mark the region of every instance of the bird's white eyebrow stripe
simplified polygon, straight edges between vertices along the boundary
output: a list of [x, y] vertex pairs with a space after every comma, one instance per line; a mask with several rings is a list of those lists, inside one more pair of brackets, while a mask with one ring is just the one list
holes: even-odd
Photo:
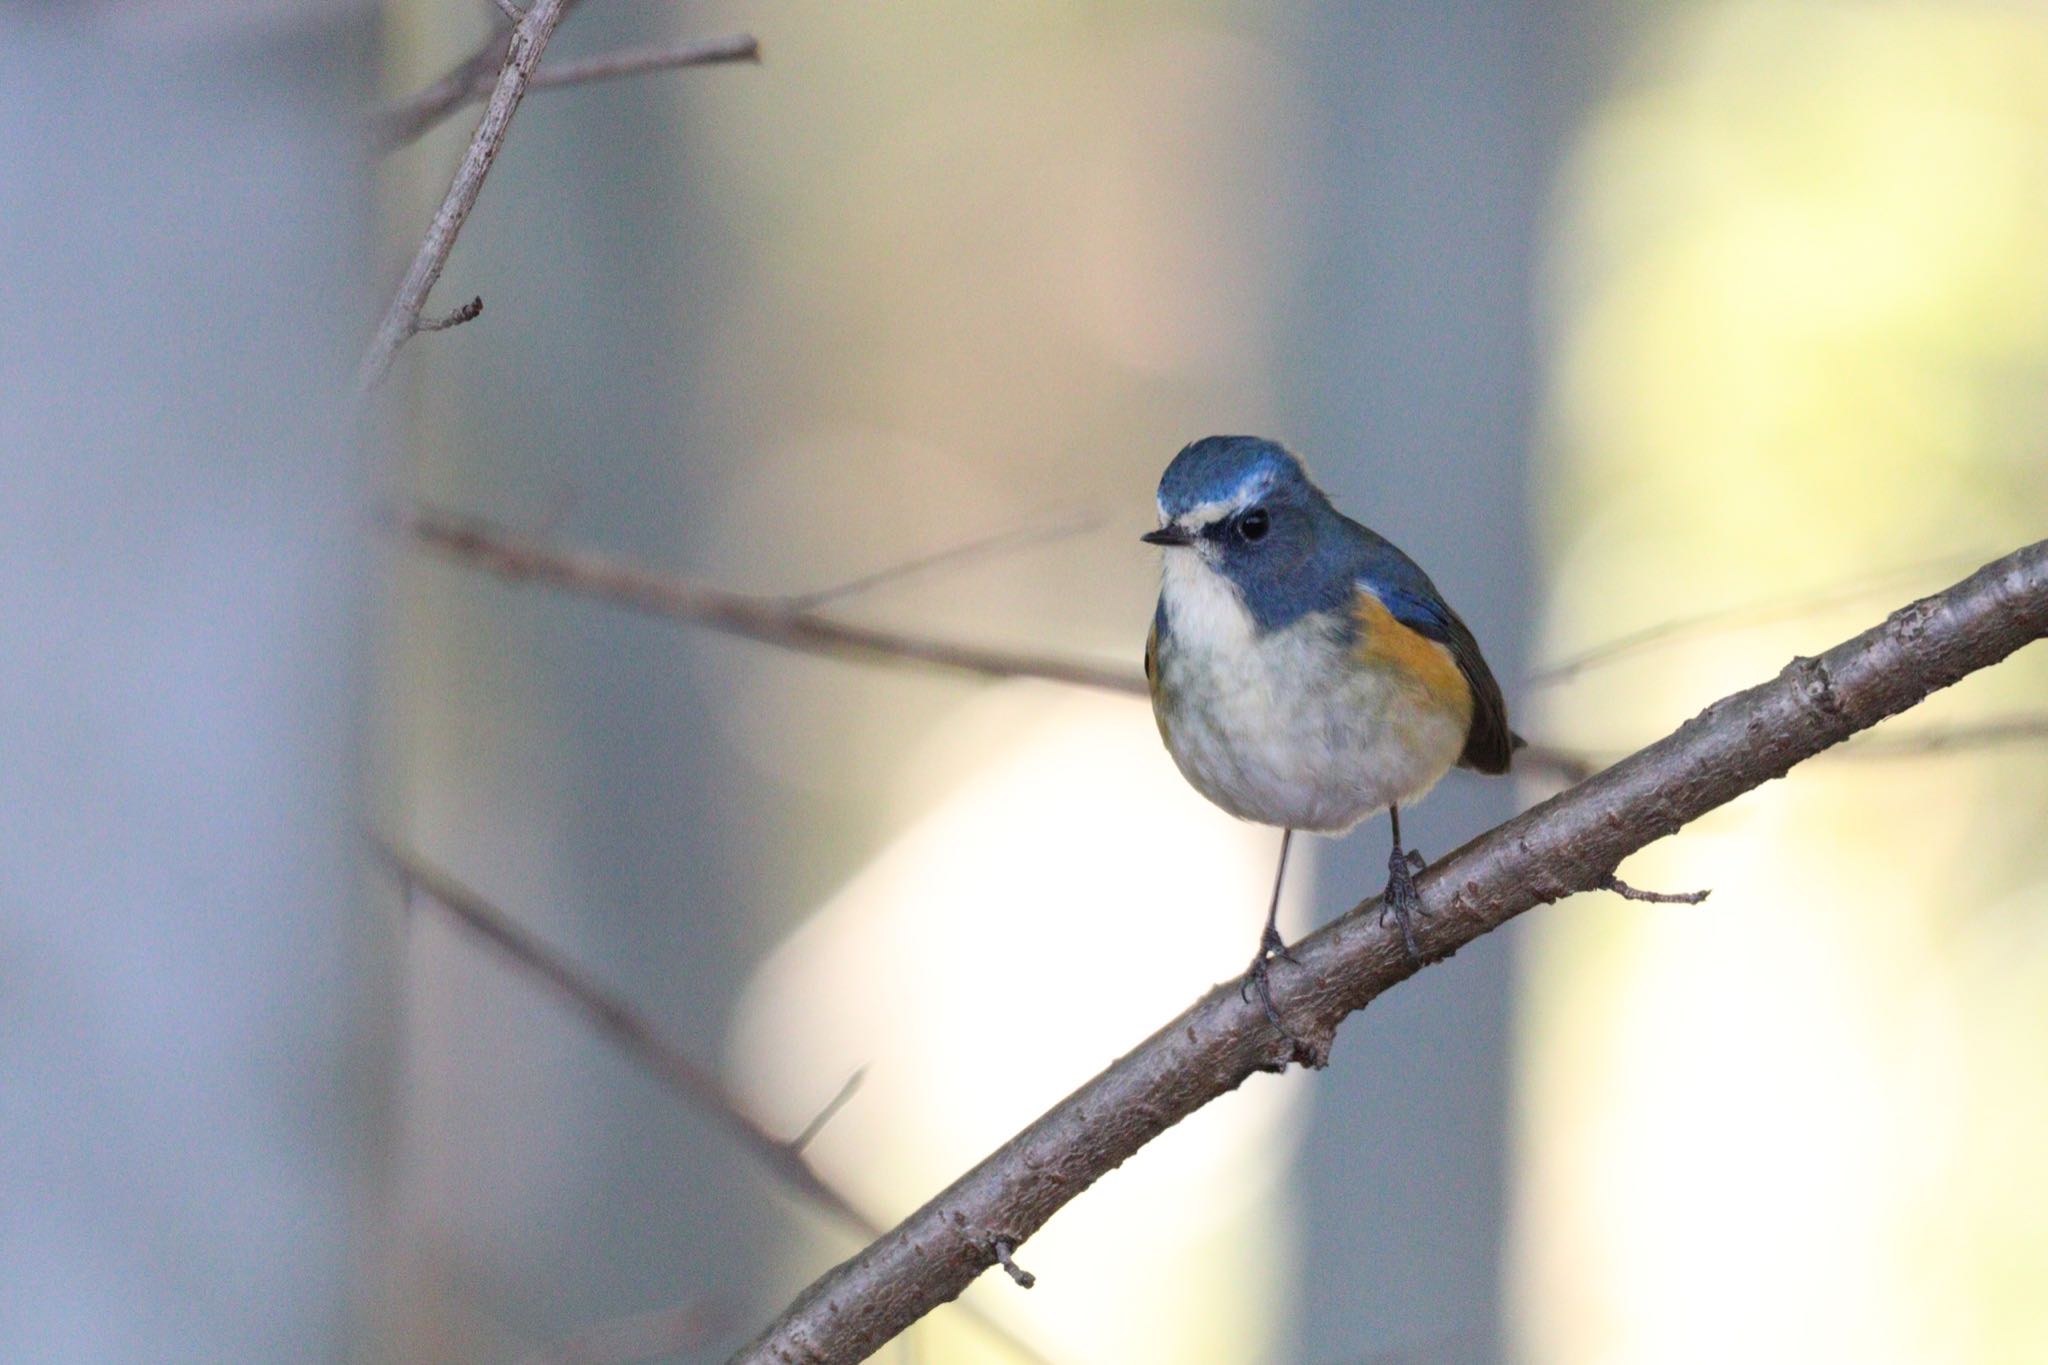
[[[1191, 528], [1205, 526], [1248, 505], [1269, 490], [1274, 480], [1274, 472], [1268, 469], [1253, 471], [1228, 497], [1195, 505], [1171, 520], [1176, 524]], [[1158, 509], [1162, 523], [1169, 520], [1164, 505], [1160, 502]]]
[[1240, 504], [1235, 500], [1219, 500], [1199, 504], [1185, 511], [1175, 520], [1176, 524], [1192, 529], [1209, 525], [1234, 511]]

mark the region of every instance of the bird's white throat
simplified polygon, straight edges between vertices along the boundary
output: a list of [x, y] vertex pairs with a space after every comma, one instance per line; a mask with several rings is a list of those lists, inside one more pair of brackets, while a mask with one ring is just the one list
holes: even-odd
[[1178, 645], [1200, 652], [1250, 650], [1257, 637], [1256, 623], [1236, 585], [1206, 563], [1199, 549], [1168, 550], [1162, 566], [1162, 593], [1168, 629]]

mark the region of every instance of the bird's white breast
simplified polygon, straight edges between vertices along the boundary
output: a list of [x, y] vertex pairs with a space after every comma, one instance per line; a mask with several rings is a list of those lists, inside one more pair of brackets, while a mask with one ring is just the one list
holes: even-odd
[[1161, 597], [1167, 624], [1158, 643], [1155, 709], [1167, 748], [1191, 783], [1209, 799], [1239, 817], [1290, 828], [1340, 832], [1389, 804], [1418, 799], [1457, 761], [1469, 723], [1397, 678], [1362, 666], [1348, 648], [1342, 619], [1317, 613], [1262, 635], [1233, 583], [1204, 564], [1195, 549], [1166, 554]]

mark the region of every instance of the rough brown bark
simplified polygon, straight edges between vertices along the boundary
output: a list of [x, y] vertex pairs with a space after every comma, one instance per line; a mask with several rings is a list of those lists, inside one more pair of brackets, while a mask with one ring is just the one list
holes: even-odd
[[1374, 897], [1295, 947], [1299, 965], [1274, 972], [1273, 997], [1298, 1042], [1292, 1047], [1232, 982], [1226, 982], [1059, 1104], [877, 1241], [818, 1280], [734, 1360], [741, 1362], [844, 1362], [859, 1361], [964, 1287], [1042, 1226], [1053, 1213], [1179, 1120], [1261, 1071], [1296, 1059], [1321, 1066], [1340, 1022], [1399, 981], [1532, 907], [1602, 886], [1625, 857], [1833, 745], [2048, 634], [2048, 540], [2021, 549], [1816, 658], [1797, 658], [1772, 680], [1719, 701], [1663, 739], [1471, 842], [1417, 879], [1427, 916], [1416, 925], [1423, 960], [1406, 956], [1398, 932], [1380, 926]]

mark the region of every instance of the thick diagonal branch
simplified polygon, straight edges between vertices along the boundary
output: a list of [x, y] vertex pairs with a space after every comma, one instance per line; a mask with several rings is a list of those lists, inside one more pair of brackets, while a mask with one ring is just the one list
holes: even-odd
[[[1816, 658], [1797, 658], [1774, 679], [1716, 703], [1669, 736], [1466, 845], [1417, 880], [1428, 915], [1416, 925], [1424, 962], [1437, 960], [1535, 906], [1599, 886], [1632, 853], [1841, 741], [2048, 634], [2048, 541], [2008, 556]], [[1019, 1134], [886, 1235], [817, 1281], [735, 1360], [819, 1365], [860, 1360], [967, 1285], [1070, 1201], [1180, 1119], [1296, 1052], [1233, 981], [1212, 992]], [[1274, 974], [1273, 997], [1310, 1064], [1323, 1063], [1339, 1022], [1418, 969], [1395, 930], [1380, 927], [1375, 898], [1294, 947], [1300, 966]]]

